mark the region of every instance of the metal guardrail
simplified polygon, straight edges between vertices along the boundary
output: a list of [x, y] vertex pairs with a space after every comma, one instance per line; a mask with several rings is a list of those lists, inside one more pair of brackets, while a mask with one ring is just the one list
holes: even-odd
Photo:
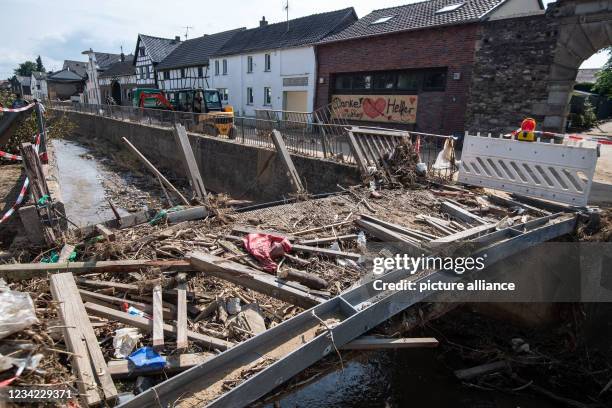
[[[297, 112], [273, 110], [257, 110], [255, 117], [235, 117], [236, 130], [233, 141], [238, 143], [275, 149], [271, 137], [271, 130], [275, 129], [281, 132], [288, 150], [292, 153], [304, 156], [329, 159], [350, 164], [356, 164], [348, 139], [347, 130], [351, 125], [345, 120], [334, 114], [331, 107], [325, 107], [313, 112]], [[134, 107], [130, 106], [84, 104], [69, 102], [50, 102], [49, 106], [55, 109], [80, 112], [154, 126], [171, 127], [178, 123], [182, 124], [187, 130], [196, 132], [196, 113]], [[409, 135], [414, 138], [419, 138], [420, 154], [421, 160], [432, 169], [438, 155], [443, 150], [445, 141], [451, 136], [435, 135], [409, 131]], [[454, 168], [441, 174], [435, 174], [439, 177], [451, 178], [455, 171]]]

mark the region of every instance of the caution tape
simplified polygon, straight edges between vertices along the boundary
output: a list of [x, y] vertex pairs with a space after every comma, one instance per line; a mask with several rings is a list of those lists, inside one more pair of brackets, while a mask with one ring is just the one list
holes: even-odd
[[0, 157], [6, 159], [6, 160], [17, 161], [21, 161], [22, 159], [22, 157], [18, 155], [8, 153], [0, 150]]
[[7, 220], [16, 210], [23, 201], [26, 195], [28, 188], [29, 184], [29, 180], [26, 176], [26, 178], [23, 185], [18, 197], [15, 203], [3, 216], [0, 220], [0, 224], [1, 224]]
[[[24, 200], [26, 196], [29, 185], [29, 178], [25, 177], [24, 183], [22, 187], [15, 203], [0, 219], [0, 224], [6, 221], [10, 216], [14, 214], [14, 213]], [[41, 141], [40, 134], [37, 133], [34, 148], [37, 154], [39, 147]]]
[[36, 104], [34, 103], [30, 103], [29, 105], [19, 108], [7, 108], [0, 106], [0, 111], [3, 112], [21, 112], [29, 110]]

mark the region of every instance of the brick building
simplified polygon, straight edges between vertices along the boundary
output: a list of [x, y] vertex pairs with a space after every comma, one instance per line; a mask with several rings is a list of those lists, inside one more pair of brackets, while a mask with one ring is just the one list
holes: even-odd
[[339, 33], [328, 37], [317, 45], [318, 78], [317, 82], [316, 107], [331, 104], [337, 115], [345, 117], [356, 124], [376, 126], [394, 127], [432, 133], [452, 134], [464, 131], [467, 108], [479, 36], [483, 21], [543, 13], [543, 5], [537, 0], [432, 0], [423, 2], [374, 11]]

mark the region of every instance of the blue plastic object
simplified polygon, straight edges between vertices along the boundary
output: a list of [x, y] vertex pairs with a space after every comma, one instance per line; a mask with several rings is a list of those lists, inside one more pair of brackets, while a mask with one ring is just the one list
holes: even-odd
[[143, 347], [138, 349], [128, 356], [128, 360], [137, 368], [144, 368], [161, 369], [165, 367], [166, 363], [166, 358], [158, 353], [151, 347]]

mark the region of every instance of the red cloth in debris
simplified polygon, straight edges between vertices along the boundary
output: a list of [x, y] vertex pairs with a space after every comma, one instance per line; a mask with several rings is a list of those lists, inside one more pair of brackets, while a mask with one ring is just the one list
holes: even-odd
[[244, 248], [251, 254], [258, 259], [264, 269], [269, 272], [275, 272], [277, 268], [277, 264], [273, 261], [273, 256], [277, 258], [283, 254], [283, 253], [291, 251], [291, 244], [288, 239], [271, 234], [250, 233], [243, 238]]

